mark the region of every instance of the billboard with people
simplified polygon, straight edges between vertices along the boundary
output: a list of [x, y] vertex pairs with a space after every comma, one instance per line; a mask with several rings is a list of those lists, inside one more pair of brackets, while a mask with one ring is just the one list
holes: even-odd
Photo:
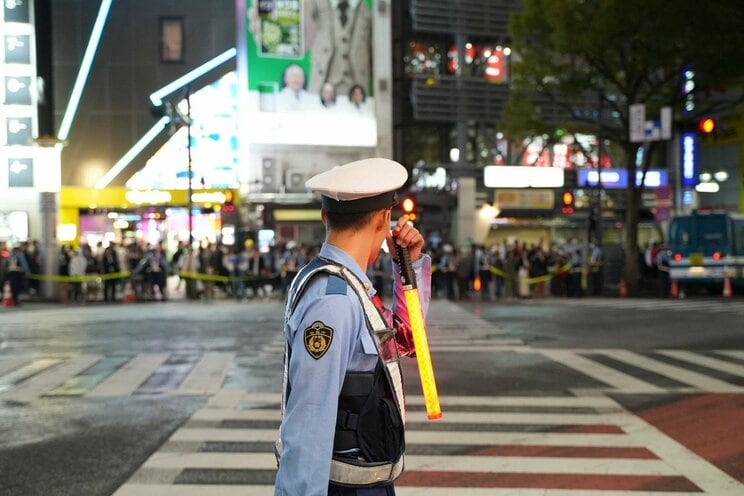
[[376, 146], [377, 134], [372, 87], [372, 38], [373, 0], [247, 0], [246, 44], [248, 96], [245, 108], [248, 114], [241, 124], [247, 128], [246, 138], [252, 143], [302, 145], [355, 146]]

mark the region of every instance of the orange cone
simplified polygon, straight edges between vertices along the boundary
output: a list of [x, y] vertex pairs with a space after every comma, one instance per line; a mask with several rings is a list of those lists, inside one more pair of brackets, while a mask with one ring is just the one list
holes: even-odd
[[670, 297], [674, 299], [680, 298], [679, 297], [679, 291], [678, 284], [677, 280], [673, 279], [671, 281]]
[[9, 281], [6, 281], [4, 285], [3, 296], [3, 307], [14, 307], [16, 304], [13, 298], [10, 283]]
[[134, 300], [134, 295], [131, 281], [127, 281], [122, 299], [123, 303], [132, 303]]
[[725, 298], [731, 298], [733, 293], [728, 269], [726, 266], [724, 269], [724, 274], [723, 297]]
[[622, 299], [627, 297], [627, 288], [626, 283], [624, 279], [620, 279], [619, 284], [619, 295]]

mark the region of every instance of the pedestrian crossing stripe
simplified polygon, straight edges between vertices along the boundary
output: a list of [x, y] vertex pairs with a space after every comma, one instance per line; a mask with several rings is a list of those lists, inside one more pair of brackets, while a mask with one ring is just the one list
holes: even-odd
[[[433, 431], [423, 409], [410, 411], [406, 437], [407, 444], [406, 471], [396, 485], [398, 495], [440, 495], [601, 496], [702, 495], [731, 496], [742, 493], [743, 485], [607, 397], [595, 395], [591, 396], [516, 397], [441, 396], [444, 413], [443, 422], [451, 422], [453, 430]], [[276, 464], [271, 443], [277, 438], [279, 419], [279, 393], [246, 393], [241, 400], [262, 403], [270, 408], [236, 409], [207, 407], [198, 411], [115, 492], [113, 496], [188, 495], [273, 495], [273, 487], [265, 482], [275, 474]], [[546, 432], [526, 432], [523, 425], [538, 421], [564, 426], [611, 423], [619, 428], [619, 434], [586, 434], [568, 431]], [[456, 429], [463, 419], [510, 427], [511, 432], [474, 432]], [[246, 429], [232, 427], [239, 420], [275, 420], [273, 428]], [[521, 411], [515, 414], [482, 413], [482, 409], [495, 405], [519, 406]], [[219, 449], [222, 443], [241, 443], [251, 443], [251, 450]], [[561, 414], [541, 414], [530, 410], [542, 406], [565, 409]], [[547, 449], [551, 446], [563, 448], [559, 455], [539, 454], [529, 448]], [[569, 410], [578, 406], [596, 408], [594, 414], [577, 414]], [[239, 484], [219, 482], [221, 477], [230, 477], [239, 474], [244, 481]], [[674, 486], [674, 491], [647, 491], [644, 487], [665, 487], [664, 483]], [[445, 405], [467, 406], [473, 410], [447, 412]], [[423, 402], [423, 397], [413, 396], [406, 403], [417, 405]], [[183, 482], [189, 479], [214, 481], [210, 484]], [[459, 447], [456, 453], [446, 455], [448, 445]], [[512, 448], [513, 454], [503, 454], [505, 448]], [[473, 481], [480, 481], [482, 487], [474, 487]], [[263, 449], [256, 449], [257, 443], [262, 443]]]
[[[649, 350], [643, 353], [620, 349], [562, 349], [532, 348], [507, 339], [480, 339], [458, 341], [446, 336], [431, 336], [431, 349], [433, 353], [472, 351], [477, 352], [515, 352], [540, 355], [565, 367], [570, 368], [598, 382], [594, 390], [613, 393], [658, 394], [687, 392], [744, 393], [744, 350], [719, 350], [697, 351], [665, 349]], [[153, 377], [168, 367], [168, 361], [180, 356], [166, 353], [140, 354], [133, 357], [106, 357], [99, 355], [82, 355], [66, 357], [0, 357], [0, 400], [27, 402], [45, 396], [82, 396], [88, 398], [129, 396], [143, 394], [201, 395], [212, 396], [221, 391], [239, 357], [234, 353], [206, 352], [187, 361], [184, 376], [162, 389], [141, 388]], [[637, 371], [647, 371], [680, 385], [676, 387], [654, 383], [650, 378], [637, 377]], [[597, 361], [604, 356], [612, 359], [613, 365]], [[95, 366], [105, 370], [95, 373], [87, 371]]]
[[624, 299], [610, 298], [580, 298], [565, 300], [545, 299], [525, 300], [518, 303], [529, 305], [550, 305], [558, 302], [576, 307], [589, 307], [619, 309], [628, 309], [646, 311], [660, 311], [695, 312], [708, 314], [725, 313], [740, 315], [744, 315], [744, 301], [710, 300], [670, 299], [653, 299], [631, 298]]

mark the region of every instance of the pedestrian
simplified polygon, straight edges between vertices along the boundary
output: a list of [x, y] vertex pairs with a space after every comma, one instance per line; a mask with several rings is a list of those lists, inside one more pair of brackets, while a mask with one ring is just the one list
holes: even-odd
[[397, 270], [394, 285], [393, 314], [384, 308], [364, 270], [375, 258], [384, 239], [395, 263], [397, 244], [409, 250], [416, 276], [422, 310], [426, 313], [430, 299], [431, 259], [422, 252], [424, 237], [402, 216], [396, 223], [391, 236], [391, 207], [395, 204], [396, 192], [407, 180], [407, 172], [400, 164], [386, 159], [366, 159], [327, 171], [311, 178], [305, 186], [322, 196], [321, 216], [326, 227], [326, 237], [318, 255], [298, 273], [289, 291], [285, 316], [285, 367], [280, 434], [276, 449], [279, 465], [274, 496], [354, 495], [358, 496], [395, 495], [393, 484], [403, 469], [404, 433], [404, 403], [398, 356], [413, 353], [408, 315]]
[[114, 276], [115, 274], [120, 272], [120, 265], [117, 253], [113, 244], [108, 245], [101, 256], [101, 263], [102, 273], [108, 277], [104, 280], [104, 301], [116, 301], [116, 289], [118, 281]]
[[25, 285], [26, 279], [29, 273], [29, 266], [23, 251], [20, 246], [14, 246], [5, 261], [4, 268], [5, 280], [9, 282], [12, 296], [15, 305], [20, 305], [20, 294]]
[[659, 278], [658, 285], [659, 296], [662, 298], [668, 298], [670, 295], [671, 286], [670, 271], [670, 264], [671, 260], [669, 251], [667, 245], [661, 245], [656, 257], [656, 265], [658, 269]]
[[72, 292], [71, 301], [76, 302], [83, 302], [84, 300], [82, 285], [82, 280], [86, 273], [88, 265], [88, 261], [81, 247], [74, 252], [69, 264], [69, 275], [73, 278], [71, 282]]

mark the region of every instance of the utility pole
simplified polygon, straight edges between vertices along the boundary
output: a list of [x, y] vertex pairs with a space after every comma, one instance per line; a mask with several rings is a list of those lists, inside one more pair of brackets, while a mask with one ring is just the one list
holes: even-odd
[[188, 84], [186, 88], [187, 118], [187, 143], [188, 165], [188, 196], [187, 201], [188, 215], [189, 247], [192, 247], [193, 243], [193, 233], [192, 196], [193, 190], [192, 179], [192, 141], [191, 126], [192, 122], [191, 117], [191, 105], [190, 100], [191, 88], [191, 84]]

